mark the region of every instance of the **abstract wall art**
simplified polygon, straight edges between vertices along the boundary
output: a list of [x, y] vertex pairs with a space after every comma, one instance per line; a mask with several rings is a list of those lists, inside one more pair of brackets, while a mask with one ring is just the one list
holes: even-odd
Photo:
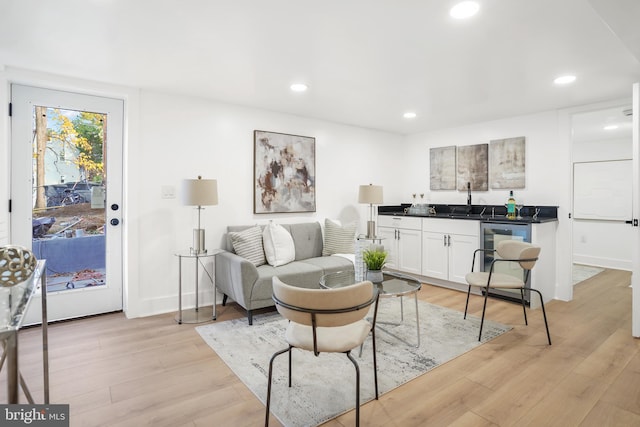
[[490, 163], [490, 176], [489, 181], [492, 189], [520, 189], [525, 188], [525, 137], [515, 137], [490, 141], [490, 151], [489, 155]]
[[467, 183], [471, 183], [471, 190], [478, 191], [488, 191], [488, 148], [489, 144], [475, 144], [477, 145], [463, 146], [457, 146], [457, 190], [462, 191], [467, 190]]
[[271, 213], [316, 212], [315, 145], [315, 138], [310, 137], [255, 130], [254, 135], [254, 214]]
[[451, 146], [447, 147], [430, 148], [430, 190], [455, 190], [456, 186], [456, 146]]

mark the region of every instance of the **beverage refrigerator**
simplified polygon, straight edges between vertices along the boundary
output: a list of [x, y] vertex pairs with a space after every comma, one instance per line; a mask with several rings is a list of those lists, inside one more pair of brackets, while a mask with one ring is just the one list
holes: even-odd
[[[527, 242], [531, 242], [531, 223], [498, 222], [481, 222], [481, 245], [482, 249], [495, 249], [498, 243], [503, 240], [515, 240]], [[497, 263], [494, 267], [494, 272], [512, 275], [524, 280], [524, 270], [516, 263], [504, 263]], [[501, 289], [490, 289], [489, 296], [520, 303], [521, 299], [519, 290]], [[483, 252], [481, 265], [482, 271], [489, 271], [492, 262], [494, 258], [494, 252]], [[526, 305], [530, 305], [530, 291], [526, 290], [524, 293]], [[530, 274], [524, 288], [530, 288], [531, 275]]]

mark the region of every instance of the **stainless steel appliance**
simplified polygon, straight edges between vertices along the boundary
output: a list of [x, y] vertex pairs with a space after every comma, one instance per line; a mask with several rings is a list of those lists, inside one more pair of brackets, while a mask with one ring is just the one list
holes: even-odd
[[[496, 245], [502, 240], [517, 240], [527, 242], [531, 242], [531, 224], [525, 223], [499, 222], [481, 222], [481, 245], [483, 249], [495, 249]], [[516, 263], [498, 263], [494, 268], [494, 272], [512, 275], [521, 279], [524, 279], [524, 270]], [[520, 303], [520, 290], [492, 289], [488, 295]], [[481, 262], [482, 271], [489, 271], [492, 262], [494, 258], [494, 253], [484, 253], [483, 262]], [[525, 301], [528, 306], [530, 302], [530, 291], [525, 290]], [[526, 288], [530, 288], [530, 274], [525, 286]]]

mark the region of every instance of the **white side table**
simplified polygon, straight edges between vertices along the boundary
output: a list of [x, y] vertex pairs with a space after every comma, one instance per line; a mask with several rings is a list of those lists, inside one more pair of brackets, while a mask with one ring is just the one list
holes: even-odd
[[[197, 254], [188, 251], [179, 251], [174, 254], [178, 257], [179, 267], [179, 276], [178, 313], [175, 318], [178, 324], [187, 323], [187, 324], [200, 323], [215, 320], [217, 316], [216, 309], [216, 288], [214, 278], [214, 274], [209, 274], [204, 265], [203, 261], [211, 259], [214, 263], [215, 269], [215, 255], [222, 250], [217, 250], [209, 251], [205, 253]], [[194, 260], [195, 268], [195, 308], [182, 310], [182, 262], [184, 258], [189, 258]], [[199, 265], [202, 265], [203, 269], [211, 281], [213, 288], [213, 306], [199, 307]]]

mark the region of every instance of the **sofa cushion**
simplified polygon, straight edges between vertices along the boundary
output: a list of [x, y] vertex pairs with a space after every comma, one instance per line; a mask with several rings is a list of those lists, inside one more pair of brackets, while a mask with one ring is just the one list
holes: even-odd
[[275, 275], [282, 280], [294, 286], [309, 288], [318, 288], [320, 279], [323, 274], [323, 270], [319, 267], [312, 264], [301, 262], [293, 262], [288, 264], [276, 267], [266, 264], [258, 267], [258, 272], [259, 276], [252, 289], [251, 294], [251, 301], [253, 301], [272, 298], [272, 279]]
[[355, 253], [355, 237], [357, 225], [358, 224], [354, 223], [343, 225], [329, 219], [325, 219], [324, 247], [322, 253], [323, 256], [341, 253]]
[[275, 223], [271, 222], [264, 229], [262, 236], [265, 255], [268, 263], [274, 267], [286, 264], [294, 260], [295, 258], [295, 247], [293, 239], [290, 233], [283, 227]]
[[324, 274], [333, 273], [341, 271], [354, 271], [354, 263], [346, 257], [334, 255], [330, 256], [310, 258], [299, 262], [313, 265], [318, 267], [322, 269]]
[[236, 254], [248, 260], [256, 266], [259, 266], [265, 264], [265, 258], [262, 237], [262, 230], [258, 225], [239, 232], [229, 232], [229, 236]]
[[284, 225], [288, 229], [294, 241], [295, 247], [295, 261], [321, 256], [323, 248], [323, 238], [320, 223], [316, 222], [310, 223], [301, 223]]

